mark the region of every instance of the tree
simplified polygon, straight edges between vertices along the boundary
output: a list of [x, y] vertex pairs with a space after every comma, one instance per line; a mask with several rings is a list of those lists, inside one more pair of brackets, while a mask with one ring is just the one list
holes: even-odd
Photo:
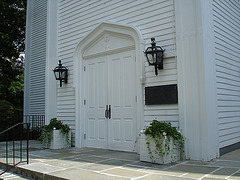
[[0, 14], [1, 12], [0, 21], [0, 25], [1, 29], [0, 36], [0, 46], [1, 48], [0, 57], [16, 58], [15, 59], [19, 57], [19, 52], [23, 52], [24, 50], [25, 31], [26, 11], [26, 0], [2, 0], [0, 3], [0, 9], [1, 7]]
[[[2, 106], [6, 105], [6, 108], [11, 106], [14, 112], [9, 114], [14, 114], [14, 116], [22, 115], [23, 101], [23, 72], [24, 74], [23, 58], [19, 58], [20, 52], [24, 52], [25, 31], [26, 17], [26, 7], [27, 3], [26, 0], [2, 0], [0, 3], [0, 56], [0, 100], [6, 103], [2, 103]], [[4, 120], [0, 117], [1, 123]], [[4, 106], [0, 109], [3, 110]], [[0, 113], [3, 114], [3, 112]]]

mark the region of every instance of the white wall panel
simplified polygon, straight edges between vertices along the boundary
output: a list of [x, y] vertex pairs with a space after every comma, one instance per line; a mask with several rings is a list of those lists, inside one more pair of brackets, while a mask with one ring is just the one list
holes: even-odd
[[[175, 53], [175, 28], [174, 7], [173, 0], [141, 0], [137, 1], [133, 0], [128, 0], [124, 1], [120, 0], [113, 1], [107, 0], [95, 1], [79, 0], [72, 1], [68, 0], [63, 0], [59, 2], [58, 27], [58, 59], [70, 69], [69, 74], [69, 83], [58, 89], [58, 117], [63, 117], [71, 123], [75, 121], [73, 112], [75, 107], [75, 97], [74, 90], [72, 87], [73, 52], [79, 41], [99, 24], [104, 21], [109, 21], [115, 23], [128, 24], [134, 26], [140, 30], [143, 36], [146, 46], [150, 46], [150, 41], [151, 37], [155, 37], [158, 45], [163, 47], [165, 50], [167, 58], [165, 59], [163, 71], [159, 71], [159, 75], [155, 76], [154, 67], [150, 67], [146, 62], [146, 82], [145, 86], [150, 86], [172, 84], [177, 84], [176, 62]], [[161, 121], [178, 121], [178, 105], [160, 106], [146, 106], [144, 112], [146, 121], [157, 119]], [[69, 114], [69, 118], [65, 116]]]
[[26, 44], [27, 44], [26, 48], [29, 48], [26, 50], [25, 69], [25, 82], [24, 87], [25, 85], [24, 97], [25, 105], [24, 114], [27, 115], [39, 115], [37, 114], [44, 115], [45, 113], [45, 81], [46, 45], [47, 21], [47, 0], [34, 0], [32, 1], [28, 1], [28, 16], [31, 16], [31, 18], [28, 17], [27, 26], [27, 39]]
[[220, 0], [213, 0], [213, 21], [214, 29], [216, 66], [217, 88], [218, 111], [219, 129], [219, 142], [220, 148], [239, 142], [240, 142], [240, 112], [239, 114], [240, 106], [240, 27], [240, 2], [237, 0], [226, 1]]

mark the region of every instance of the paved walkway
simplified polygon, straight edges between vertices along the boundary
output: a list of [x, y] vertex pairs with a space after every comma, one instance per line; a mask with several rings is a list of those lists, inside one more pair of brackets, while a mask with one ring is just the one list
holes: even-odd
[[[20, 171], [34, 179], [84, 179], [90, 180], [99, 179], [110, 180], [121, 179], [144, 180], [167, 179], [236, 179], [240, 179], [240, 149], [225, 155], [218, 159], [209, 162], [193, 161], [181, 161], [177, 163], [168, 165], [161, 165], [144, 162], [141, 162], [138, 155], [134, 153], [121, 152], [102, 149], [84, 148], [71, 148], [63, 150], [55, 150], [43, 149], [38, 141], [31, 141], [30, 156], [30, 164], [24, 164], [18, 165], [18, 171]], [[21, 177], [15, 177], [14, 179], [25, 179]], [[10, 178], [4, 178], [3, 174], [0, 178], [7, 179], [12, 179]], [[5, 161], [1, 157], [0, 161]]]

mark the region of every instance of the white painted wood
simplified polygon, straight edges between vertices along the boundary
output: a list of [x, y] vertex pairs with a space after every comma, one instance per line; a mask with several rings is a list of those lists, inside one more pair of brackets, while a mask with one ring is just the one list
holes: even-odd
[[240, 106], [240, 75], [239, 77], [240, 69], [240, 32], [239, 28], [240, 24], [240, 1], [213, 1], [213, 20], [215, 44], [216, 64], [217, 97], [218, 107], [218, 115], [219, 137], [219, 144], [220, 148], [239, 142], [240, 142], [240, 116], [239, 112]]
[[102, 57], [89, 59], [84, 61], [85, 73], [84, 72], [85, 82], [85, 97], [84, 101], [85, 105], [85, 113], [86, 124], [85, 122], [86, 146], [91, 147], [108, 148], [108, 125], [107, 120], [105, 117], [105, 111], [107, 103], [107, 94], [108, 92], [106, 87], [108, 87], [107, 74], [108, 71], [106, 57]]
[[62, 149], [71, 147], [71, 131], [68, 132], [70, 133], [63, 135], [61, 134], [60, 130], [53, 130], [53, 135], [52, 139], [50, 143], [50, 147], [48, 148], [53, 149]]
[[136, 107], [137, 103], [136, 98], [137, 98], [136, 81], [136, 72], [135, 51], [133, 50], [131, 51], [127, 51], [115, 54], [109, 55], [108, 59], [109, 63], [109, 73], [108, 77], [109, 83], [109, 93], [108, 91], [109, 99], [109, 103], [111, 106], [111, 118], [112, 119], [108, 120], [109, 124], [109, 148], [111, 149], [127, 151], [134, 151], [135, 141], [138, 135], [137, 128], [137, 111]]
[[[136, 90], [134, 84], [136, 83], [135, 74], [135, 58], [134, 51], [123, 52], [84, 60], [85, 74], [85, 85], [86, 89], [85, 91], [86, 103], [85, 108], [86, 130], [86, 146], [89, 147], [102, 148], [127, 151], [133, 151], [137, 134], [136, 127], [137, 129], [136, 100], [135, 102]], [[105, 118], [106, 105], [111, 105], [111, 119]], [[102, 48], [101, 44], [99, 44]]]
[[48, 11], [47, 17], [48, 15], [47, 24], [47, 35], [46, 54], [47, 54], [46, 58], [45, 87], [45, 124], [49, 124], [51, 118], [56, 117], [57, 117], [57, 85], [55, 77], [52, 70], [58, 65], [57, 56], [57, 33], [56, 35], [57, 27], [57, 11], [58, 5], [55, 0], [49, 0], [48, 3], [48, 7], [47, 11]]
[[[141, 31], [144, 41], [139, 42], [139, 40], [134, 39], [134, 44], [137, 50], [136, 53], [137, 63], [136, 68], [140, 69], [136, 76], [137, 82], [141, 84], [137, 84], [138, 103], [142, 105], [138, 105], [138, 119], [143, 119], [143, 89], [142, 84], [145, 80], [144, 66], [142, 65], [142, 61], [146, 61], [143, 51], [146, 47], [150, 45], [150, 37], [156, 37], [158, 43], [166, 49], [165, 57], [169, 57], [169, 61], [175, 54], [175, 39], [174, 16], [174, 7], [173, 0], [160, 0], [147, 1], [143, 0], [137, 1], [108, 1], [106, 0], [94, 2], [84, 1], [60, 1], [56, 2], [56, 8], [58, 8], [58, 25], [56, 33], [57, 37], [57, 46], [48, 44], [50, 48], [48, 52], [53, 54], [52, 47], [53, 49], [57, 47], [57, 60], [62, 60], [62, 63], [69, 68], [69, 80], [68, 84], [63, 84], [63, 88], [59, 88], [57, 83], [57, 112], [54, 109], [50, 110], [52, 106], [48, 103], [44, 109], [48, 109], [46, 113], [50, 116], [57, 114], [58, 118], [63, 119], [68, 124], [72, 124], [74, 123], [78, 113], [74, 108], [79, 107], [81, 102], [76, 102], [78, 96], [80, 95], [74, 92], [80, 89], [75, 89], [76, 85], [74, 85], [74, 73], [73, 52], [79, 42], [90, 32], [100, 24], [105, 21], [117, 24], [123, 24], [128, 25], [137, 29], [138, 33]], [[159, 77], [155, 77], [154, 72], [154, 68], [150, 67], [146, 62], [147, 77], [145, 86], [160, 85], [168, 84], [171, 81], [176, 84], [177, 78], [173, 71], [165, 74], [165, 72], [161, 70]], [[32, 111], [35, 112], [40, 106], [36, 103], [42, 96], [50, 97], [50, 92], [55, 91], [49, 87], [47, 89], [47, 94], [42, 92], [39, 88], [35, 89], [34, 99], [32, 99], [32, 103], [27, 103], [32, 107]], [[33, 77], [32, 82], [46, 83], [38, 79], [38, 80]], [[48, 64], [47, 69], [48, 70], [47, 75], [50, 74], [51, 68], [51, 64]], [[141, 129], [144, 124], [142, 120], [138, 125], [138, 129]], [[174, 62], [168, 67], [176, 66], [176, 61], [173, 57]], [[50, 85], [50, 80], [46, 77], [49, 81], [45, 82]], [[43, 67], [36, 64], [36, 68]], [[81, 70], [82, 67], [78, 67], [78, 71]], [[41, 100], [42, 104], [46, 104], [45, 102]], [[168, 64], [166, 59], [166, 69]], [[75, 116], [72, 114], [75, 110]], [[48, 54], [48, 58], [50, 58], [50, 54]], [[41, 9], [39, 6], [38, 11]], [[39, 48], [44, 46], [40, 45]], [[51, 59], [56, 59], [56, 57]]]
[[[240, 6], [238, 0], [227, 1], [209, 0], [155, 0], [123, 1], [119, 0], [113, 1], [104, 0], [98, 1], [88, 1], [84, 0], [74, 1], [35, 1], [28, 1], [28, 11], [26, 45], [25, 80], [25, 114], [40, 114], [55, 115], [73, 128], [74, 137], [76, 132], [76, 144], [79, 148], [84, 145], [82, 141], [84, 132], [83, 107], [84, 94], [83, 89], [83, 55], [85, 51], [85, 58], [91, 59], [101, 56], [106, 56], [105, 50], [112, 54], [117, 54], [119, 50], [124, 51], [129, 48], [135, 48], [136, 62], [135, 66], [136, 70], [137, 118], [137, 130], [141, 129], [153, 119], [172, 122], [183, 129], [184, 134], [188, 137], [186, 153], [190, 157], [196, 159], [210, 159], [218, 155], [217, 149], [240, 141], [239, 130], [240, 87], [239, 70], [240, 65], [239, 58], [240, 47], [239, 22]], [[179, 104], [166, 106], [144, 106], [144, 87], [164, 85], [178, 83]], [[148, 65], [144, 56], [143, 52], [150, 44], [150, 37], [155, 37], [158, 45], [162, 46], [165, 50], [164, 69], [159, 71], [159, 75], [155, 77], [154, 68]], [[53, 81], [50, 76], [53, 63], [57, 60], [61, 60], [69, 69], [69, 83], [60, 88], [57, 83], [57, 102], [53, 103], [55, 90], [50, 87]], [[112, 39], [121, 35], [124, 46], [119, 47], [117, 41], [110, 42], [110, 46], [95, 47], [96, 40], [105, 41], [98, 38], [106, 32], [115, 35]], [[53, 13], [58, 24], [50, 24], [55, 27], [46, 28], [52, 19], [51, 13]], [[55, 8], [51, 10], [50, 6], [55, 4]], [[47, 17], [47, 2], [49, 6]], [[47, 102], [51, 97], [53, 101]], [[48, 63], [45, 62], [47, 56]], [[55, 103], [57, 108], [53, 107]]]
[[209, 59], [214, 59], [214, 46], [212, 25], [211, 6], [211, 0], [202, 0], [198, 1], [184, 0], [175, 0], [176, 22], [177, 57], [177, 64], [179, 103], [179, 115], [180, 129], [183, 129], [183, 133], [186, 137], [186, 157], [201, 160], [209, 160], [218, 156], [219, 156], [218, 131], [216, 102], [215, 71], [215, 66], [214, 61], [209, 61]]
[[[79, 147], [86, 146], [83, 142], [85, 130], [85, 123], [84, 110], [83, 112], [84, 106], [83, 104], [84, 100], [84, 92], [81, 87], [84, 87], [84, 78], [83, 80], [84, 72], [83, 61], [84, 52], [91, 43], [98, 41], [104, 31], [113, 34], [117, 34], [124, 38], [130, 36], [134, 41], [135, 51], [135, 55], [136, 77], [140, 77], [135, 82], [136, 91], [137, 97], [137, 107], [136, 105], [137, 112], [136, 114], [137, 118], [136, 129], [140, 130], [142, 126], [141, 122], [143, 122], [143, 101], [142, 96], [143, 98], [142, 85], [141, 80], [143, 76], [143, 67], [144, 69], [143, 62], [142, 51], [143, 47], [142, 38], [140, 33], [137, 29], [133, 27], [120, 24], [116, 24], [107, 22], [103, 22], [94, 29], [82, 40], [80, 42], [76, 48], [74, 56], [74, 76], [73, 80], [74, 84], [74, 88], [76, 89], [76, 117], [77, 121], [76, 122], [76, 126], [79, 130], [76, 133], [76, 145]], [[127, 50], [121, 48], [117, 50], [112, 50], [106, 51], [105, 55], [109, 53], [112, 54]], [[96, 57], [91, 55], [91, 57], [85, 57], [90, 58]], [[100, 54], [104, 57], [104, 52]]]
[[[73, 53], [74, 49], [81, 40], [95, 28], [100, 24], [105, 21], [113, 23], [122, 24], [133, 26], [140, 30], [145, 42], [141, 49], [137, 49], [137, 62], [146, 61], [143, 52], [146, 47], [150, 45], [150, 38], [155, 37], [159, 46], [163, 46], [166, 51], [165, 57], [170, 57], [163, 62], [166, 69], [171, 68], [176, 68], [175, 49], [174, 7], [173, 0], [167, 0], [169, 1], [161, 0], [147, 1], [143, 0], [139, 1], [108, 1], [104, 0], [95, 2], [87, 1], [59, 1], [58, 32], [58, 54], [59, 60], [68, 63], [68, 67], [73, 71], [69, 73], [79, 71], [78, 75], [72, 75], [78, 79], [82, 76], [81, 72], [82, 70], [81, 61], [78, 67], [75, 63], [73, 66]], [[151, 86], [177, 83], [176, 71], [167, 73], [164, 71], [160, 71], [158, 77], [155, 77], [154, 68], [150, 67], [146, 62], [146, 82], [145, 86]], [[81, 105], [83, 100], [78, 92], [81, 88], [77, 84], [73, 84], [77, 81], [73, 79], [70, 73], [70, 80], [68, 84], [70, 86], [76, 87], [76, 94], [66, 95], [66, 98], [70, 98], [68, 102], [61, 102], [65, 99], [60, 98], [58, 102], [58, 108], [63, 109], [63, 105], [67, 103], [66, 107], [70, 112], [70, 107], [77, 107], [76, 112], [76, 119], [79, 119], [80, 108], [78, 109]], [[138, 119], [143, 119], [143, 93], [142, 95], [143, 88], [141, 84], [137, 87], [137, 95], [141, 97], [137, 103], [141, 103], [142, 100], [142, 105], [139, 105], [138, 112]], [[136, 74], [137, 81], [141, 83], [145, 78], [145, 74]], [[136, 65], [137, 69], [144, 70], [145, 67], [141, 65]], [[139, 131], [144, 125], [143, 120], [138, 127]], [[171, 108], [167, 113], [167, 115], [171, 115]], [[161, 116], [157, 116], [158, 119], [165, 120], [165, 118], [161, 118]], [[120, 33], [124, 33], [124, 31], [119, 30]], [[83, 130], [79, 130], [80, 135]], [[172, 64], [168, 64], [168, 62], [172, 62]], [[79, 59], [80, 53], [77, 58]], [[58, 114], [62, 116], [64, 114]], [[71, 119], [74, 117], [68, 117]], [[80, 122], [76, 122], [77, 125]], [[80, 69], [75, 69], [76, 67]]]
[[46, 54], [46, 44], [47, 22], [47, 2], [41, 0], [39, 1], [35, 0], [33, 1], [28, 1], [28, 9], [27, 14], [28, 12], [27, 25], [27, 37], [25, 59], [25, 64], [24, 99], [25, 103], [24, 108], [24, 115], [34, 115], [38, 114], [43, 115], [45, 114], [45, 76]]
[[[149, 140], [145, 139], [148, 137], [145, 134], [141, 133], [140, 138], [140, 160], [143, 161], [161, 164], [167, 164], [181, 160], [180, 159], [180, 152], [179, 147], [176, 146], [173, 141], [173, 138], [170, 138], [169, 146], [169, 150], [167, 149], [166, 148], [166, 141], [163, 136], [162, 140], [161, 138], [162, 144], [161, 149], [162, 147], [162, 153], [166, 153], [161, 156], [155, 152], [156, 146], [154, 140], [155, 139], [150, 138]], [[147, 142], [150, 142], [149, 147], [152, 152], [152, 154], [149, 154], [149, 150], [148, 147]]]
[[[24, 76], [24, 109], [23, 111], [24, 115], [30, 114], [29, 113], [29, 100], [28, 96], [29, 92], [29, 86], [30, 76], [30, 72], [26, 70], [30, 68], [30, 62], [28, 56], [30, 56], [30, 49], [31, 45], [30, 44], [31, 36], [30, 31], [31, 33], [31, 24], [32, 18], [31, 14], [32, 10], [32, 1], [28, 0], [27, 3], [27, 7], [26, 22], [26, 34], [25, 39], [26, 37], [25, 48], [25, 62], [24, 67], [25, 65]], [[27, 60], [28, 57], [28, 62]]]
[[[146, 47], [150, 45], [150, 37], [156, 37], [158, 43], [166, 49], [165, 57], [171, 59], [175, 54], [175, 39], [174, 16], [174, 7], [173, 0], [160, 0], [120, 1], [86, 1], [82, 0], [76, 1], [48, 1], [48, 5], [56, 5], [54, 9], [49, 8], [48, 15], [49, 15], [58, 9], [57, 20], [57, 30], [53, 30], [54, 23], [51, 24], [52, 28], [47, 29], [41, 27], [42, 24], [47, 23], [45, 20], [46, 17], [39, 14], [30, 18], [36, 18], [40, 21], [32, 23], [30, 32], [34, 32], [34, 42], [38, 38], [44, 41], [46, 37], [45, 29], [49, 38], [54, 38], [57, 34], [57, 44], [52, 44], [54, 40], [47, 39], [49, 41], [37, 44], [36, 49], [43, 51], [35, 56], [42, 59], [35, 63], [30, 63], [29, 66], [39, 69], [43, 67], [39, 62], [44, 62], [42, 57], [45, 56], [45, 46], [47, 43], [47, 60], [53, 61], [46, 63], [46, 73], [42, 74], [36, 73], [28, 79], [29, 76], [26, 72], [26, 82], [32, 83], [31, 88], [28, 93], [28, 85], [25, 86], [26, 97], [25, 104], [31, 108], [31, 112], [38, 113], [45, 113], [48, 117], [56, 115], [67, 124], [72, 124], [76, 121], [79, 112], [75, 108], [79, 108], [81, 102], [76, 102], [82, 100], [78, 99], [81, 93], [77, 94], [80, 88], [75, 89], [78, 85], [74, 84], [74, 76], [75, 66], [73, 62], [73, 53], [78, 43], [100, 24], [105, 21], [117, 24], [123, 24], [128, 26], [135, 30], [135, 35], [142, 38], [134, 38], [134, 45], [136, 49], [136, 79], [137, 83], [138, 109], [138, 118], [142, 121], [137, 125], [137, 129], [143, 128], [143, 88], [142, 84], [145, 80], [143, 61], [146, 61], [143, 52]], [[57, 112], [52, 100], [48, 101], [50, 97], [54, 99], [54, 88], [50, 87], [53, 82], [50, 76], [54, 60], [62, 60], [62, 63], [69, 68], [69, 80], [68, 84], [63, 84], [63, 88], [59, 88], [59, 82], [55, 83], [57, 87]], [[176, 83], [177, 79], [173, 71], [165, 74], [164, 70], [160, 73], [159, 77], [155, 77], [154, 72], [154, 68], [150, 67], [145, 63], [147, 71], [146, 86], [159, 85], [163, 85], [171, 82]], [[46, 11], [46, 6], [47, 2], [35, 1], [34, 13], [38, 13], [43, 10]], [[125, 28], [120, 28], [119, 32], [134, 37], [132, 33], [120, 32]], [[176, 68], [176, 60], [173, 58], [174, 62], [168, 67]], [[26, 98], [28, 94], [31, 94], [31, 100]], [[34, 78], [40, 75], [44, 79]], [[46, 90], [41, 88], [46, 83]], [[48, 24], [52, 17], [48, 16]], [[78, 71], [81, 70], [82, 66], [78, 66]], [[52, 37], [50, 31], [55, 32]], [[27, 109], [25, 114], [30, 114]], [[39, 86], [36, 86], [35, 82], [38, 82]], [[39, 31], [39, 35], [37, 35], [36, 31]], [[168, 65], [167, 60], [166, 61], [166, 68]], [[42, 108], [44, 110], [38, 111]], [[57, 53], [55, 50], [57, 47]], [[36, 59], [34, 56], [32, 59]]]

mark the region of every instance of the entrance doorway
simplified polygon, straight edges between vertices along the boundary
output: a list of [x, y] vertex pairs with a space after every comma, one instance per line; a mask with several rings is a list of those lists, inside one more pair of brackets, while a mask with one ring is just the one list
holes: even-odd
[[84, 102], [85, 126], [84, 144], [88, 147], [101, 148], [125, 151], [134, 151], [135, 142], [137, 135], [137, 111], [136, 70], [135, 49], [122, 51], [110, 54], [106, 53], [101, 55], [88, 58], [83, 60], [84, 72], [84, 78], [85, 98]]

